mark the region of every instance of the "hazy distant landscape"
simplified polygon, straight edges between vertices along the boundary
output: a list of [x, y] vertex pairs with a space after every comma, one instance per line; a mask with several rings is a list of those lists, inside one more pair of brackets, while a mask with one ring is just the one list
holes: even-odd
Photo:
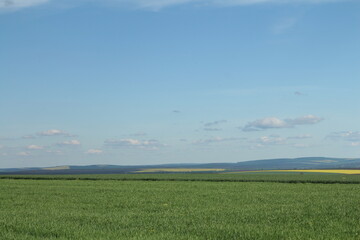
[[77, 166], [60, 166], [40, 168], [22, 168], [0, 169], [0, 174], [95, 174], [134, 173], [167, 172], [220, 172], [243, 171], [266, 170], [284, 170], [329, 169], [360, 169], [360, 158], [337, 158], [315, 157], [305, 157], [307, 158], [281, 159], [272, 159], [248, 161], [233, 163], [212, 163], [198, 164], [194, 163], [151, 165], [123, 166], [119, 165], [99, 165]]

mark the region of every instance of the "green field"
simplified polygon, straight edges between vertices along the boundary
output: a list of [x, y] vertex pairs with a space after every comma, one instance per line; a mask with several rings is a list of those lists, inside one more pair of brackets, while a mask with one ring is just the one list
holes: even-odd
[[[230, 175], [222, 174], [148, 174], [144, 175], [140, 175], [25, 176], [43, 180], [21, 179], [0, 179], [0, 239], [215, 239], [360, 239], [360, 185], [359, 176], [319, 174], [234, 174]], [[286, 179], [291, 182], [295, 180], [312, 180], [312, 183], [301, 183], [265, 182]], [[250, 180], [262, 182], [241, 182]], [[48, 179], [57, 177], [54, 181]], [[79, 179], [70, 181], [66, 179]]]

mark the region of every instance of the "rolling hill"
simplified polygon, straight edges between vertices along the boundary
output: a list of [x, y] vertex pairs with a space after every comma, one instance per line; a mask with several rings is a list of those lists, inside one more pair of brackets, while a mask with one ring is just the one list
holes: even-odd
[[133, 173], [145, 169], [160, 168], [164, 169], [168, 168], [175, 169], [177, 168], [182, 169], [186, 168], [197, 169], [224, 169], [227, 171], [232, 171], [267, 170], [303, 169], [360, 169], [360, 158], [338, 158], [316, 157], [305, 157], [301, 158], [290, 158], [272, 159], [256, 160], [233, 163], [213, 163], [191, 164], [186, 163], [182, 164], [172, 164], [150, 165], [127, 166], [115, 165], [98, 165], [76, 166], [60, 166], [40, 168], [16, 168], [0, 169], [0, 174], [110, 174]]

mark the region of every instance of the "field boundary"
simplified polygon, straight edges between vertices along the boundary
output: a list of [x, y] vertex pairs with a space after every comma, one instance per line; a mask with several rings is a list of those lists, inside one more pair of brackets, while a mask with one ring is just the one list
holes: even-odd
[[277, 183], [300, 184], [304, 184], [308, 183], [313, 184], [360, 184], [360, 181], [348, 181], [326, 180], [289, 180], [257, 179], [211, 179], [181, 178], [107, 178], [75, 177], [45, 177], [11, 176], [0, 176], [0, 180], [59, 180], [82, 181], [159, 181], [182, 182], [262, 182]]

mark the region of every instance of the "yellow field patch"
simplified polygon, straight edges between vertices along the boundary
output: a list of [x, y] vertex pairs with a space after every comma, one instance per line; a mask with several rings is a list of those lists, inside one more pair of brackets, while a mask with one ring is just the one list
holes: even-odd
[[202, 169], [192, 168], [153, 168], [151, 169], [146, 169], [138, 171], [135, 172], [139, 173], [143, 173], [156, 172], [211, 172], [218, 172], [225, 171], [225, 169], [218, 169], [206, 168]]
[[60, 166], [56, 167], [53, 167], [43, 168], [43, 170], [63, 170], [70, 169], [70, 167], [68, 166]]
[[327, 173], [344, 174], [360, 174], [360, 170], [356, 169], [351, 170], [337, 169], [310, 169], [306, 170], [271, 170], [253, 171], [246, 171], [249, 172], [296, 172], [313, 173]]

